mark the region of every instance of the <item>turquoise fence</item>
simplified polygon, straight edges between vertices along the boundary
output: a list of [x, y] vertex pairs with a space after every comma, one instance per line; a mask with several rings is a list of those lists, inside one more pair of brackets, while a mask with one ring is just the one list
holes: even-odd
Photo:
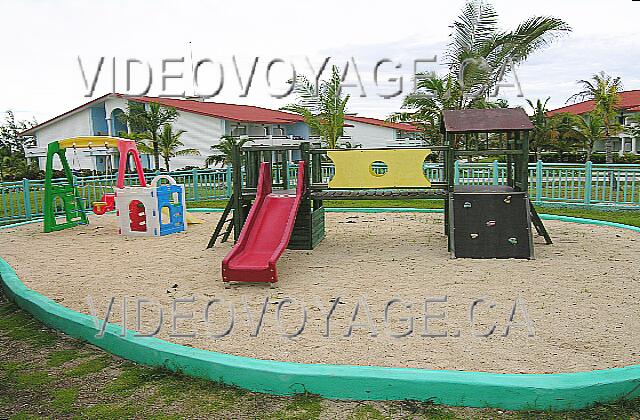
[[[610, 208], [640, 208], [640, 165], [626, 164], [617, 165], [581, 164], [564, 164], [539, 162], [529, 165], [530, 197], [537, 203], [551, 203], [594, 206], [606, 206]], [[0, 224], [42, 217], [43, 213], [44, 180], [26, 180], [0, 183]], [[171, 173], [178, 183], [185, 185], [187, 202], [226, 199], [231, 195], [231, 167], [220, 169], [196, 169]], [[507, 183], [506, 165], [496, 161], [488, 163], [467, 163], [459, 161], [455, 165], [455, 183], [459, 185], [501, 185]], [[104, 193], [113, 191], [116, 175], [102, 175], [75, 178], [86, 209], [90, 209], [94, 201], [99, 201]], [[432, 180], [443, 180], [443, 169], [441, 164], [424, 164], [425, 175]], [[333, 165], [327, 164], [322, 167], [323, 182], [328, 182], [334, 172]], [[288, 173], [288, 181], [293, 188], [296, 178], [296, 166], [290, 166]], [[126, 184], [134, 186], [137, 182], [136, 174], [126, 176]], [[275, 182], [280, 183], [281, 171], [274, 169]], [[373, 167], [376, 173], [384, 173], [385, 167]], [[150, 173], [146, 175], [149, 182], [155, 174]], [[54, 183], [63, 183], [65, 179], [56, 179]]]
[[[640, 165], [634, 164], [607, 165], [588, 162], [584, 164], [570, 164], [544, 163], [540, 161], [529, 165], [529, 194], [535, 203], [551, 203], [596, 206], [607, 206], [613, 208], [632, 208], [640, 206]], [[467, 163], [456, 162], [455, 181], [456, 185], [501, 185], [506, 183], [507, 176], [506, 165], [495, 162], [489, 164]]]
[[[44, 188], [44, 180], [29, 180], [25, 179], [21, 181], [0, 183], [0, 223], [35, 219], [43, 216]], [[171, 172], [171, 176], [180, 184], [185, 185], [185, 194], [188, 201], [227, 199], [231, 193], [231, 168], [227, 169], [197, 169], [186, 171]], [[100, 201], [103, 194], [112, 192], [116, 182], [116, 175], [101, 175], [97, 176], [75, 177], [75, 183], [79, 190], [85, 209], [90, 210], [94, 201]], [[125, 178], [125, 185], [138, 185], [137, 174], [128, 174]], [[148, 183], [156, 174], [147, 172], [146, 177]], [[66, 183], [65, 179], [61, 178], [52, 181], [59, 184]]]

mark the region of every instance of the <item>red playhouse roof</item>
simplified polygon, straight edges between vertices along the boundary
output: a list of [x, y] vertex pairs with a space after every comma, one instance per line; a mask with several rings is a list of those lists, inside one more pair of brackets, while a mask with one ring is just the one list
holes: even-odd
[[366, 117], [350, 116], [345, 116], [345, 120], [363, 123], [380, 126], [410, 132], [416, 132], [421, 131], [413, 125], [406, 123], [398, 123], [390, 122], [373, 118]]
[[[619, 93], [620, 101], [618, 105], [618, 109], [632, 112], [636, 112], [640, 111], [640, 90], [632, 90]], [[594, 109], [594, 102], [591, 100], [586, 101], [570, 105], [546, 112], [546, 116], [552, 116], [556, 114], [566, 112], [579, 115], [590, 112]]]

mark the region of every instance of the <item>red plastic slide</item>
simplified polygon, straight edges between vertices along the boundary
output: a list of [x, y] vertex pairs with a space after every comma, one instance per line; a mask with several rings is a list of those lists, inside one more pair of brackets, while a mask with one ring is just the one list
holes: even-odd
[[222, 263], [223, 282], [266, 282], [273, 283], [277, 282], [276, 262], [287, 247], [294, 225], [297, 212], [302, 198], [304, 185], [304, 162], [300, 161], [298, 165], [298, 175], [297, 186], [295, 195], [284, 193], [272, 193], [270, 164], [266, 163], [261, 164], [256, 197], [237, 242]]

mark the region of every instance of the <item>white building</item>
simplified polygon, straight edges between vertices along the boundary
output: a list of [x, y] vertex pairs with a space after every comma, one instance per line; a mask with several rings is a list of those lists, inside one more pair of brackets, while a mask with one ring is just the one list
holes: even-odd
[[[112, 93], [91, 101], [27, 130], [21, 134], [35, 136], [37, 146], [28, 150], [28, 156], [39, 160], [40, 167], [44, 168], [47, 145], [51, 142], [70, 137], [83, 136], [117, 135], [122, 132], [130, 132], [130, 128], [117, 117], [127, 110], [129, 102], [147, 103], [156, 102], [164, 106], [176, 108], [179, 117], [172, 124], [175, 130], [186, 130], [181, 139], [185, 148], [196, 148], [201, 156], [179, 156], [171, 159], [171, 169], [192, 166], [203, 167], [207, 156], [213, 154], [210, 147], [217, 144], [222, 135], [248, 136], [258, 144], [278, 144], [314, 140], [302, 117], [295, 114], [253, 106], [207, 102], [198, 100], [145, 97], [135, 97]], [[366, 148], [415, 145], [416, 128], [408, 124], [391, 123], [371, 118], [348, 116], [345, 126], [345, 137], [341, 140], [354, 146]], [[116, 167], [118, 161], [113, 157], [114, 151], [99, 148], [67, 151], [67, 158], [74, 169], [90, 169], [100, 172]], [[152, 157], [143, 155], [143, 165], [147, 168], [152, 167]]]
[[[623, 126], [627, 127], [631, 125], [630, 116], [640, 115], [640, 90], [632, 90], [619, 93], [620, 100], [618, 104], [618, 122]], [[640, 153], [640, 138], [635, 138], [628, 130], [625, 130], [612, 137], [613, 143], [613, 151], [621, 155], [625, 153], [631, 153], [636, 154]], [[590, 100], [559, 108], [548, 112], [547, 115], [552, 116], [556, 114], [566, 112], [578, 115], [586, 114], [594, 110], [594, 102]], [[595, 152], [605, 152], [605, 147], [604, 141], [597, 141], [594, 146]]]
[[418, 133], [420, 131], [410, 124], [402, 123], [394, 123], [372, 118], [348, 115], [344, 117], [346, 121], [344, 133], [353, 147], [374, 148], [395, 147], [423, 145]]

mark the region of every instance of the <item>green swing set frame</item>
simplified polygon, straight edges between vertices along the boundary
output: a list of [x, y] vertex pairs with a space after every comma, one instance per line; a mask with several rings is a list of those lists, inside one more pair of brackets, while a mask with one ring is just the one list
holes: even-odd
[[[84, 224], [88, 224], [88, 219], [84, 208], [84, 204], [81, 198], [66, 156], [67, 147], [61, 147], [61, 142], [56, 141], [48, 144], [46, 167], [45, 171], [44, 216], [44, 233], [62, 230]], [[60, 184], [53, 184], [53, 162], [56, 155], [58, 156], [66, 179], [66, 183]], [[65, 221], [60, 223], [56, 219], [56, 202], [58, 198], [62, 201], [62, 206], [64, 211]]]

